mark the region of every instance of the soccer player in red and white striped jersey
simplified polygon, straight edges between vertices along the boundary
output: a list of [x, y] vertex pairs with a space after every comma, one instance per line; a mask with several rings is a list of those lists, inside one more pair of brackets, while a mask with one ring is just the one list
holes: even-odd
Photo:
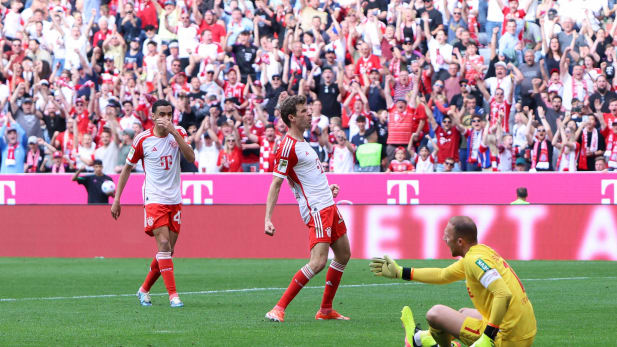
[[316, 314], [315, 318], [319, 320], [327, 320], [331, 319], [344, 320], [350, 319], [332, 309], [332, 302], [338, 287], [346, 265], [350, 257], [350, 248], [345, 223], [333, 200], [338, 195], [339, 185], [329, 185], [320, 161], [314, 149], [304, 140], [303, 132], [311, 127], [312, 118], [307, 111], [306, 98], [300, 95], [287, 97], [281, 104], [281, 118], [290, 128], [276, 152], [274, 167], [273, 180], [268, 194], [265, 221], [265, 234], [273, 236], [276, 231], [271, 219], [283, 180], [286, 179], [294, 193], [299, 205], [301, 217], [309, 229], [310, 253], [310, 261], [296, 273], [287, 289], [274, 308], [266, 314], [266, 318], [283, 323], [286, 307], [313, 276], [320, 272], [327, 263], [329, 248], [333, 250], [334, 256], [327, 273], [324, 293], [320, 310]]
[[167, 100], [156, 100], [152, 106], [152, 118], [155, 123], [154, 127], [141, 133], [135, 137], [132, 147], [128, 154], [126, 163], [119, 178], [115, 199], [111, 209], [112, 217], [117, 220], [121, 212], [120, 198], [133, 167], [141, 160], [144, 168], [145, 178], [143, 189], [145, 212], [144, 228], [147, 234], [155, 237], [158, 251], [150, 266], [150, 270], [144, 282], [137, 293], [138, 298], [143, 306], [151, 306], [149, 290], [158, 278], [162, 276], [169, 295], [171, 307], [182, 307], [183, 305], [178, 296], [175, 284], [172, 256], [181, 225], [180, 154], [190, 162], [194, 162], [196, 156], [188, 142], [188, 135], [182, 127], [176, 126], [172, 123], [173, 107]]

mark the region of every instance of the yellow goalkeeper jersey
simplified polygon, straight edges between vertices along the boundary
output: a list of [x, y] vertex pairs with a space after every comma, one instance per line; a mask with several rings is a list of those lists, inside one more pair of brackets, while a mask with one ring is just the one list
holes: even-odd
[[498, 255], [495, 251], [486, 245], [479, 244], [471, 247], [465, 256], [452, 266], [456, 272], [464, 272], [467, 290], [473, 304], [486, 321], [491, 313], [493, 298], [493, 294], [486, 288], [491, 279], [495, 277], [495, 269], [505, 282], [512, 294], [507, 311], [500, 325], [500, 334], [503, 341], [516, 341], [526, 339], [536, 334], [536, 321], [532, 305], [527, 296], [523, 285], [514, 271], [503, 258]]

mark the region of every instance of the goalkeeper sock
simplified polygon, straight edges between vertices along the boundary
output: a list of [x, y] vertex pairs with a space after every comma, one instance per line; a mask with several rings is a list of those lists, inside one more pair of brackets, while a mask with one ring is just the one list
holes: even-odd
[[158, 260], [154, 257], [150, 265], [150, 270], [145, 279], [140, 289], [141, 292], [147, 293], [149, 292], [151, 288], [160, 276], [160, 271], [158, 263]]
[[158, 252], [156, 257], [158, 261], [159, 268], [169, 295], [170, 300], [179, 295], [176, 290], [175, 281], [173, 270], [173, 261], [171, 256], [171, 252]]
[[322, 313], [329, 313], [332, 308], [332, 303], [340, 282], [345, 268], [345, 265], [339, 263], [332, 259], [326, 277], [326, 282], [322, 301], [321, 308]]
[[443, 331], [429, 326], [429, 331], [434, 340], [439, 346], [446, 347], [450, 347], [453, 336]]
[[307, 263], [306, 265], [299, 270], [293, 277], [291, 282], [281, 298], [275, 307], [281, 310], [285, 310], [288, 305], [300, 291], [309, 281], [314, 275], [313, 271]]

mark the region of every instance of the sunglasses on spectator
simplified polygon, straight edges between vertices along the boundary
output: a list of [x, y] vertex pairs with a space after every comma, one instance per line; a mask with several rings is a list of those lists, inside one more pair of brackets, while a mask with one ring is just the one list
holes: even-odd
[[435, 87], [443, 87], [443, 84], [434, 84]]
[[227, 139], [226, 142], [231, 143], [235, 142], [235, 140], [233, 139]]
[[474, 119], [470, 122], [475, 123], [476, 123], [481, 121], [478, 119]]
[[445, 165], [450, 166], [454, 166], [454, 162], [445, 162]]
[[280, 77], [273, 77], [272, 80], [280, 80]]
[[547, 130], [543, 129], [538, 129], [537, 131], [540, 133], [543, 133]]
[[453, 12], [454, 15], [460, 15], [463, 13], [459, 12]]
[[214, 74], [214, 71], [207, 71], [207, 74]]
[[453, 123], [449, 120], [443, 120], [442, 123], [445, 124], [450, 124]]

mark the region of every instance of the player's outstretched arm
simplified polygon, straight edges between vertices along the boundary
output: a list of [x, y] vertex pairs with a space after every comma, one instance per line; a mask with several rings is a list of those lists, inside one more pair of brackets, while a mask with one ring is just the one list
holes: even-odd
[[413, 280], [425, 283], [438, 284], [445, 284], [464, 279], [465, 277], [463, 263], [459, 261], [445, 268], [417, 268], [401, 267], [392, 259], [385, 254], [383, 258], [373, 258], [369, 266], [372, 272], [377, 276], [381, 276], [389, 278], [398, 278], [409, 281]]
[[111, 211], [112, 217], [117, 220], [121, 214], [121, 210], [120, 199], [124, 188], [127, 182], [131, 172], [134, 167], [126, 163], [119, 177], [118, 184], [116, 188], [116, 191], [113, 204], [112, 203]]
[[283, 181], [283, 179], [274, 175], [269, 191], [267, 199], [265, 221], [265, 233], [270, 236], [273, 236], [275, 232], [275, 228], [271, 221], [272, 214], [278, 198]]

